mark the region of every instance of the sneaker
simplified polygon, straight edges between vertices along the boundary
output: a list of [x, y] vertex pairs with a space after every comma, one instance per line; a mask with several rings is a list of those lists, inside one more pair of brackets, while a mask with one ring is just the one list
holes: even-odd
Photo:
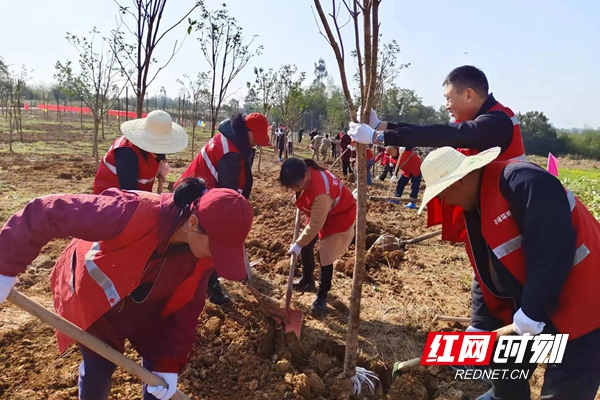
[[293, 290], [301, 292], [312, 291], [316, 289], [315, 283], [313, 278], [308, 278], [303, 276], [301, 279], [293, 283]]
[[407, 203], [404, 207], [405, 208], [413, 209], [417, 209], [417, 207], [415, 203], [413, 202], [409, 202], [411, 203]]
[[318, 316], [322, 314], [326, 311], [327, 305], [327, 293], [323, 293], [319, 292], [315, 300], [311, 306], [311, 314], [314, 316]]

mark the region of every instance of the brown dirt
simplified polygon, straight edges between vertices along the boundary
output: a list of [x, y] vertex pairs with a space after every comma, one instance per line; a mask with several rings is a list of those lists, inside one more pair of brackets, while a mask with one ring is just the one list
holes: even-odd
[[[234, 300], [232, 305], [220, 308], [208, 303], [198, 323], [196, 344], [190, 354], [190, 362], [180, 378], [180, 389], [194, 399], [349, 399], [351, 387], [342, 370], [354, 250], [352, 246], [335, 265], [335, 275], [327, 314], [319, 319], [309, 315], [314, 294], [294, 294], [293, 307], [305, 313], [300, 341], [284, 334], [240, 283], [223, 282], [224, 287]], [[471, 271], [463, 248], [433, 239], [401, 249], [372, 247], [367, 260], [368, 273], [363, 288], [359, 365], [377, 372], [383, 385], [374, 395], [360, 398], [395, 399], [472, 399], [486, 390], [486, 386], [477, 382], [455, 381], [449, 369], [432, 370], [421, 367], [406, 373], [391, 386], [391, 367], [395, 361], [411, 359], [421, 354], [427, 333], [432, 330], [462, 330], [466, 325], [430, 322], [436, 314], [469, 316]], [[90, 154], [89, 133], [80, 134], [78, 121], [62, 126], [33, 119], [24, 121], [25, 129], [47, 132], [25, 134], [25, 140], [38, 141], [42, 137], [46, 145], [41, 152], [7, 153], [6, 134], [0, 132], [0, 224], [35, 196], [59, 192], [90, 193], [95, 169]], [[9, 304], [0, 304], [0, 399], [77, 399], [77, 375], [80, 356], [75, 347], [59, 357], [53, 330]], [[255, 213], [254, 226], [246, 242], [251, 259], [265, 258], [255, 269], [259, 290], [283, 304], [289, 265], [286, 249], [291, 240], [295, 211], [290, 195], [277, 184], [278, 163], [270, 149], [263, 149], [260, 173], [256, 172], [252, 201]], [[368, 211], [368, 245], [372, 244], [381, 234], [389, 234], [401, 240], [426, 233], [425, 216], [386, 202], [371, 202]], [[20, 280], [18, 290], [51, 308], [48, 275], [68, 238], [49, 243]], [[140, 399], [139, 381], [118, 369], [114, 377], [111, 399]], [[190, 152], [172, 157], [173, 172], [169, 180], [173, 182], [190, 161]], [[114, 124], [99, 148], [105, 150], [117, 135]], [[386, 195], [389, 183], [376, 181], [372, 194]], [[532, 381], [538, 394], [542, 379], [539, 369]], [[75, 141], [77, 145], [65, 152], [64, 145]], [[128, 350], [127, 355], [137, 360], [136, 352]], [[342, 176], [338, 166], [334, 173]]]

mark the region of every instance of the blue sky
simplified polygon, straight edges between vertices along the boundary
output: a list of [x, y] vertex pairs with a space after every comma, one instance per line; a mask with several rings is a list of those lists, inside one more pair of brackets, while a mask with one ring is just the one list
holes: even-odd
[[[384, 41], [396, 39], [402, 49], [401, 62], [411, 64], [396, 81], [400, 86], [416, 90], [426, 104], [437, 106], [443, 103], [441, 82], [447, 73], [457, 65], [472, 64], [482, 68], [488, 77], [491, 90], [497, 99], [516, 112], [543, 111], [557, 127], [600, 127], [600, 105], [594, 94], [600, 87], [600, 2], [588, 0], [570, 1], [563, 0], [491, 1], [460, 0], [453, 2], [438, 0], [405, 1], [383, 0], [380, 9], [381, 29]], [[11, 2], [0, 14], [0, 35], [3, 39], [0, 56], [15, 67], [23, 65], [32, 70], [33, 81], [52, 81], [55, 60], [75, 59], [76, 53], [64, 39], [65, 31], [83, 35], [94, 26], [106, 33], [115, 26], [116, 4], [111, 0], [82, 1], [78, 0], [29, 0]], [[231, 0], [225, 1], [248, 35], [257, 34], [256, 42], [264, 45], [264, 52], [231, 84], [232, 97], [242, 98], [245, 93], [245, 82], [253, 78], [252, 65], [278, 68], [284, 64], [295, 64], [312, 80], [315, 61], [320, 57], [325, 59], [331, 77], [339, 83], [339, 75], [332, 51], [318, 31], [311, 10], [312, 0]], [[185, 74], [193, 75], [208, 68], [194, 37], [187, 37], [181, 51], [148, 91], [152, 96], [163, 84], [171, 96], [179, 89], [175, 80]], [[169, 0], [165, 18], [172, 21], [191, 5], [193, 0]], [[173, 41], [184, 36], [185, 26], [168, 36], [165, 46], [156, 54], [159, 61], [166, 59]], [[223, 1], [205, 0], [209, 8], [217, 8]], [[351, 30], [346, 27], [347, 47], [351, 46]], [[332, 4], [328, 1], [323, 1], [325, 8]]]

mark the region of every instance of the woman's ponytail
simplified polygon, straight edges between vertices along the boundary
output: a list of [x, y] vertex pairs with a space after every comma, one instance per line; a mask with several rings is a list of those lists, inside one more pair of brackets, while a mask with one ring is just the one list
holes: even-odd
[[189, 177], [183, 179], [177, 186], [175, 190], [173, 200], [175, 205], [183, 209], [188, 208], [206, 192], [207, 188], [203, 179]]

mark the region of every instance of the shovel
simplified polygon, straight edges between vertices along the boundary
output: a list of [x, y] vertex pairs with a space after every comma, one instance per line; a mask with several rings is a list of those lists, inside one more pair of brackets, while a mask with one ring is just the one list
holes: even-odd
[[[80, 328], [69, 321], [47, 309], [16, 290], [12, 289], [7, 299], [18, 307], [45, 322], [54, 328], [75, 340], [77, 342], [90, 349], [151, 386], [159, 386], [168, 387], [162, 378], [154, 374], [121, 353]], [[188, 396], [178, 390], [171, 398], [177, 400], [191, 400]]]
[[[298, 310], [293, 310], [290, 308], [291, 302], [296, 261], [296, 255], [292, 253], [290, 263], [290, 270], [288, 278], [288, 282], [285, 305], [286, 324], [285, 328], [287, 332], [293, 332], [299, 340], [302, 325], [303, 313]], [[297, 208], [296, 214], [293, 238], [294, 243], [297, 240], [300, 222], [300, 210]]]

